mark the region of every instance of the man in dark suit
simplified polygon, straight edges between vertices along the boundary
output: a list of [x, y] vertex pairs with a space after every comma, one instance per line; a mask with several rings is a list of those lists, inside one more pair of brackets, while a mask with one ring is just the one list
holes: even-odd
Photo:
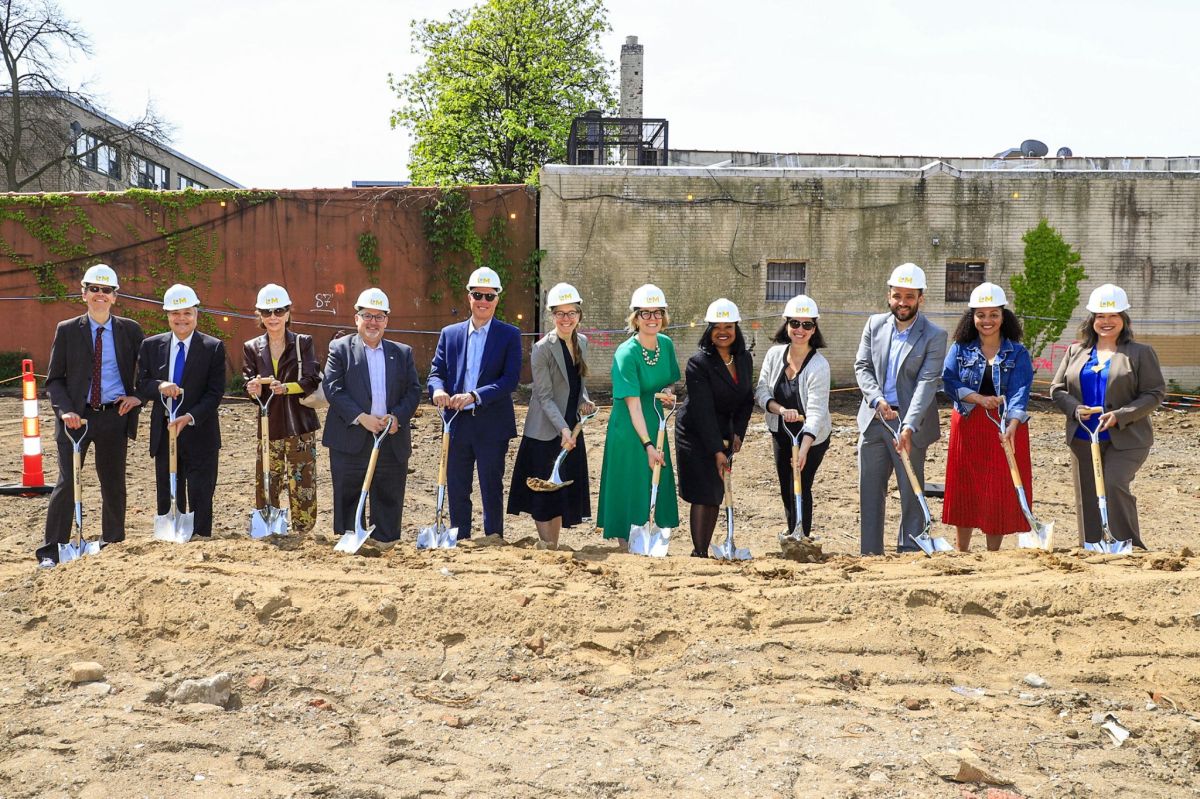
[[431, 399], [441, 412], [462, 411], [452, 426], [447, 479], [451, 525], [459, 529], [459, 539], [470, 538], [472, 510], [472, 474], [477, 462], [485, 535], [503, 535], [503, 472], [510, 439], [516, 436], [515, 415], [511, 396], [519, 381], [522, 359], [520, 329], [493, 318], [502, 287], [498, 275], [487, 267], [476, 269], [467, 283], [470, 319], [441, 329], [428, 381]]
[[52, 344], [46, 384], [46, 390], [56, 414], [56, 439], [59, 468], [58, 480], [49, 500], [43, 546], [36, 551], [41, 565], [49, 568], [57, 563], [58, 544], [69, 542], [73, 515], [73, 447], [64, 430], [69, 428], [77, 437], [85, 419], [88, 431], [82, 443], [83, 456], [94, 442], [95, 464], [102, 497], [102, 541], [109, 544], [125, 540], [126, 490], [127, 440], [135, 438], [141, 401], [135, 394], [135, 366], [143, 331], [136, 321], [111, 314], [119, 286], [116, 273], [105, 264], [91, 266], [82, 278], [82, 294], [88, 312], [58, 324]]
[[331, 477], [333, 485], [334, 531], [339, 535], [355, 529], [355, 513], [376, 435], [387, 429], [389, 434], [381, 446], [370, 490], [370, 516], [375, 528], [371, 536], [380, 550], [389, 549], [399, 540], [411, 447], [410, 421], [420, 401], [420, 386], [411, 347], [383, 339], [391, 306], [385, 293], [376, 287], [362, 291], [355, 305], [357, 334], [332, 341], [322, 382], [329, 407], [321, 442], [329, 449]]
[[154, 407], [151, 416], [150, 454], [155, 458], [157, 489], [157, 513], [165, 516], [170, 510], [168, 419], [166, 408], [160, 397], [174, 404], [176, 419], [172, 424], [178, 432], [177, 453], [177, 501], [179, 513], [194, 512], [194, 536], [210, 537], [212, 528], [212, 506], [217, 476], [221, 438], [217, 410], [224, 394], [226, 371], [226, 354], [223, 342], [196, 329], [199, 317], [199, 299], [191, 287], [175, 284], [164, 293], [163, 305], [171, 331], [148, 338], [143, 342], [139, 356], [138, 394]]
[[[927, 282], [923, 270], [910, 262], [895, 268], [888, 282], [888, 313], [872, 315], [865, 325], [855, 361], [856, 380], [863, 396], [857, 418], [859, 431], [860, 552], [864, 555], [882, 555], [884, 551], [884, 517], [887, 486], [891, 473], [896, 473], [901, 495], [901, 520], [897, 545], [897, 551], [919, 551], [912, 540], [924, 527], [924, 514], [906, 476], [899, 453], [908, 451], [915, 475], [922, 484], [926, 450], [940, 435], [936, 396], [947, 347], [947, 333], [919, 312]], [[876, 416], [876, 411], [885, 419], [900, 425], [899, 443], [895, 441]]]

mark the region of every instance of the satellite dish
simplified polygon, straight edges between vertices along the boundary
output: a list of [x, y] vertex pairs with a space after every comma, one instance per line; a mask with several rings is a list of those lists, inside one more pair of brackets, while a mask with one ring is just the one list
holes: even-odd
[[1068, 147], [1063, 146], [1059, 148], [1056, 153], [1056, 157], [1061, 158], [1068, 158], [1073, 156], [1073, 151]]
[[1031, 139], [1023, 141], [1020, 147], [1022, 154], [1027, 157], [1034, 157], [1039, 158], [1048, 155], [1048, 147], [1041, 141]]

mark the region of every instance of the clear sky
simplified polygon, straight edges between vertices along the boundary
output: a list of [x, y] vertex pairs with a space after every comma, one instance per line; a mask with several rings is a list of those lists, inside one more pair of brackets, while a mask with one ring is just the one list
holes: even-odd
[[[1200, 27], [1200, 4], [1190, 0], [1001, 2], [745, 0], [607, 0], [612, 31], [606, 38], [606, 54], [615, 67], [625, 35], [637, 35], [645, 48], [645, 115], [670, 119], [672, 146], [687, 149], [988, 156], [1031, 137], [1087, 156], [1200, 155], [1200, 50], [1193, 40]], [[136, 115], [149, 97], [176, 128], [173, 147], [248, 187], [293, 188], [348, 186], [353, 179], [404, 179], [407, 175], [408, 134], [388, 127], [397, 99], [387, 86], [387, 74], [413, 70], [409, 24], [412, 18], [439, 17], [470, 2], [442, 0], [210, 0], [200, 3], [141, 0], [58, 0], [93, 40], [95, 57], [64, 65], [73, 83], [87, 79], [109, 113], [120, 119]]]

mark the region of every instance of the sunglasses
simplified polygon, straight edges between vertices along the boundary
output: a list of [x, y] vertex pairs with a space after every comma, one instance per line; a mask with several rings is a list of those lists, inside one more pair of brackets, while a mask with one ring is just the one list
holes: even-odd
[[471, 291], [470, 295], [474, 300], [479, 301], [492, 302], [496, 301], [498, 294], [494, 293], [487, 293], [475, 291]]
[[658, 309], [644, 309], [637, 312], [638, 317], [644, 320], [661, 319], [665, 318], [665, 311]]
[[282, 317], [286, 315], [290, 312], [290, 306], [285, 307], [270, 309], [257, 309], [260, 316], [265, 318], [271, 316]]
[[87, 286], [86, 288], [89, 293], [101, 293], [105, 295], [111, 295], [116, 291], [113, 287], [97, 285], [92, 284]]
[[790, 319], [786, 322], [791, 329], [796, 329], [801, 328], [807, 331], [812, 331], [817, 327], [816, 322], [809, 320]]

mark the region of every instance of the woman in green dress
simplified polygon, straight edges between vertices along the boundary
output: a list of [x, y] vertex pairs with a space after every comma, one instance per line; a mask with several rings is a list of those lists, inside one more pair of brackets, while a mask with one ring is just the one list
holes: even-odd
[[607, 428], [599, 495], [597, 524], [606, 539], [628, 539], [631, 526], [646, 524], [649, 513], [652, 468], [656, 462], [662, 465], [654, 522], [661, 528], [676, 528], [679, 522], [678, 504], [669, 449], [665, 444], [662, 453], [655, 448], [659, 421], [653, 405], [655, 392], [673, 393], [673, 385], [681, 376], [672, 340], [661, 333], [669, 324], [665, 294], [655, 286], [647, 284], [634, 291], [627, 328], [635, 334], [616, 349], [612, 364], [612, 389], [614, 402]]

